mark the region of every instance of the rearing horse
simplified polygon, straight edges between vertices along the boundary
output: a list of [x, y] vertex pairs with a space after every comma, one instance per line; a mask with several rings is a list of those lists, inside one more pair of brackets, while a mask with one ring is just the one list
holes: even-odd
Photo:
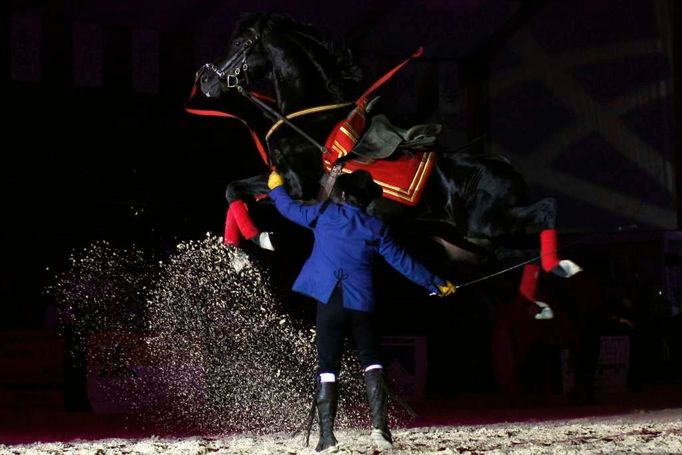
[[[260, 147], [265, 161], [283, 175], [287, 189], [294, 198], [309, 200], [318, 196], [324, 173], [322, 144], [338, 122], [346, 117], [363, 90], [368, 87], [359, 66], [348, 49], [337, 44], [312, 27], [278, 14], [258, 13], [245, 16], [233, 34], [227, 56], [204, 66], [197, 72], [196, 85], [206, 97], [221, 99], [237, 91], [248, 98], [275, 121], [282, 122], [282, 116], [289, 117], [288, 123], [267, 136], [267, 149]], [[555, 227], [556, 203], [551, 197], [529, 205], [525, 181], [504, 157], [489, 155], [477, 155], [439, 150], [435, 166], [418, 205], [412, 208], [382, 197], [372, 208], [374, 213], [399, 227], [416, 228], [444, 247], [452, 263], [480, 263], [482, 259], [495, 258], [506, 242], [531, 230], [549, 232]], [[244, 200], [268, 192], [265, 174], [230, 183], [227, 190], [227, 198], [230, 205], [227, 218], [226, 242], [236, 243], [240, 238], [233, 231], [238, 228], [246, 238], [256, 237], [260, 231], [249, 221]], [[543, 267], [548, 271], [556, 268], [559, 261], [555, 254], [543, 255]], [[269, 89], [269, 94], [256, 93], [252, 88], [256, 83]]]

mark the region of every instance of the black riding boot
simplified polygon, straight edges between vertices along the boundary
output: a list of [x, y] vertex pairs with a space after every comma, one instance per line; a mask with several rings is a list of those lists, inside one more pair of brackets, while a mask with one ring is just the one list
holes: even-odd
[[338, 395], [337, 384], [334, 382], [321, 382], [319, 386], [318, 394], [316, 402], [318, 411], [320, 434], [319, 441], [315, 450], [319, 452], [321, 451], [334, 452], [338, 449], [338, 443], [333, 433], [333, 427], [337, 409]]
[[383, 369], [377, 368], [365, 372], [365, 378], [372, 423], [372, 430], [371, 437], [374, 443], [380, 448], [388, 448], [392, 447], [392, 437], [388, 425], [388, 395], [386, 383], [385, 384]]

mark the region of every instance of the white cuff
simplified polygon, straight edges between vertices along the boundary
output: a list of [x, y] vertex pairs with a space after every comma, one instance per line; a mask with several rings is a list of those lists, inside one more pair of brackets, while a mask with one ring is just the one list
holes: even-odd
[[336, 382], [335, 379], [335, 374], [333, 373], [321, 373], [320, 376], [320, 381], [321, 383], [330, 382]]

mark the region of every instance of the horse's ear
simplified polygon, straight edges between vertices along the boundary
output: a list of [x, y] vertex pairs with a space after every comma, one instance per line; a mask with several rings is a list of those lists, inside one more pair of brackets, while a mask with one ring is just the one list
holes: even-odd
[[288, 16], [283, 14], [277, 13], [264, 13], [261, 23], [261, 28], [262, 32], [270, 32], [278, 26], [288, 23], [292, 23], [292, 19]]
[[242, 33], [245, 29], [254, 28], [260, 28], [262, 23], [264, 22], [267, 17], [267, 13], [259, 12], [246, 12], [240, 14], [237, 21], [237, 26], [232, 34]]

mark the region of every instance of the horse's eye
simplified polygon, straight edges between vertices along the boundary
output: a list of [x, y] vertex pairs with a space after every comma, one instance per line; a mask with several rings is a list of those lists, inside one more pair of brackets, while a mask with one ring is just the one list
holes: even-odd
[[237, 40], [233, 42], [233, 47], [240, 47], [242, 45], [242, 41], [241, 40]]

